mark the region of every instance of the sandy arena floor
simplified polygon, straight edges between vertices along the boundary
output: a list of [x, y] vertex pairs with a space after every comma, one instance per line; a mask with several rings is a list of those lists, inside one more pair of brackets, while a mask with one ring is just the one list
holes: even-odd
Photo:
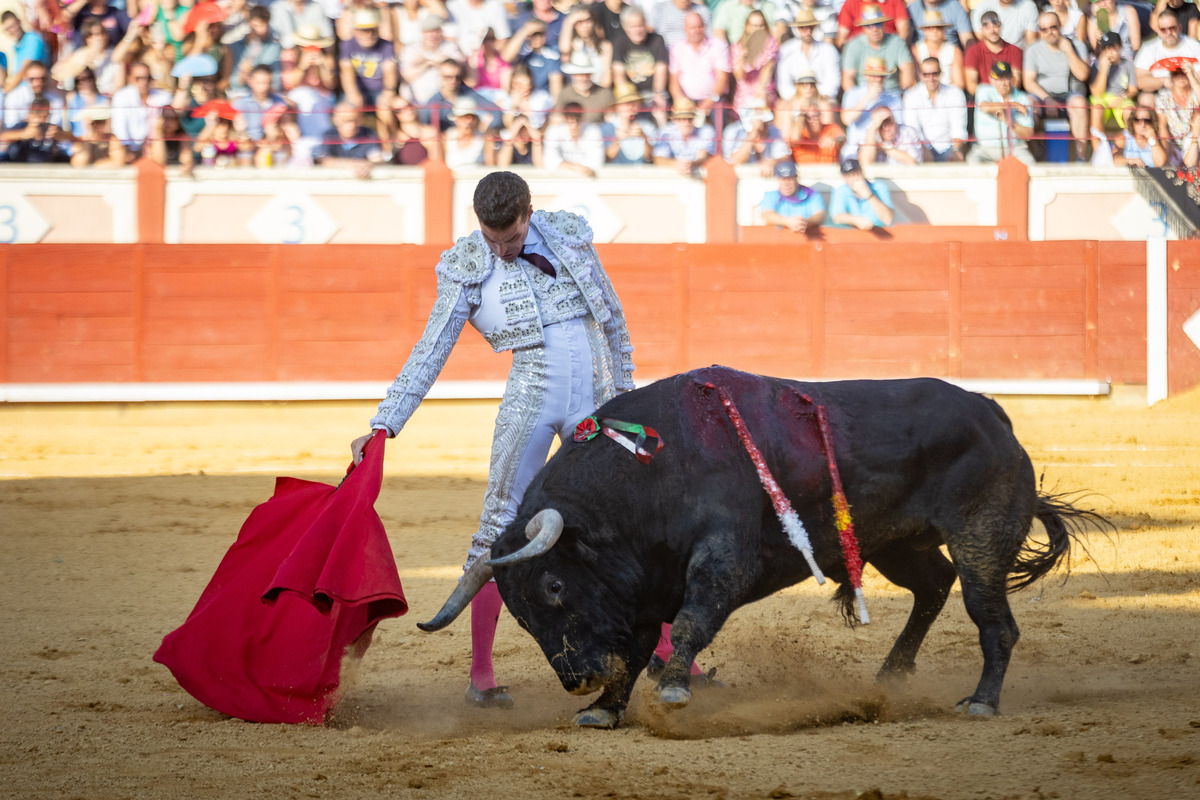
[[497, 670], [518, 701], [512, 712], [472, 711], [461, 700], [470, 651], [466, 619], [439, 634], [422, 634], [413, 623], [430, 617], [452, 588], [480, 508], [494, 403], [428, 403], [389, 450], [380, 504], [411, 608], [407, 617], [382, 623], [355, 684], [325, 727], [257, 725], [226, 718], [191, 699], [151, 657], [163, 636], [184, 620], [251, 508], [269, 497], [277, 473], [336, 481], [348, 460], [348, 441], [363, 431], [371, 403], [0, 408], [0, 598], [7, 613], [0, 637], [7, 712], [0, 716], [0, 797], [105, 800], [109, 798], [781, 798], [1198, 798], [1200, 790], [1200, 393], [1146, 407], [1132, 391], [1107, 399], [1000, 398], [1048, 487], [1094, 490], [1094, 508], [1110, 515], [1121, 531], [1076, 551], [1071, 578], [1054, 577], [1012, 598], [1023, 635], [1009, 670], [1001, 718], [971, 720], [949, 711], [975, 685], [982, 658], [957, 591], [925, 643], [917, 673], [902, 693], [886, 697], [872, 678], [908, 613], [909, 597], [870, 572], [865, 585], [873, 624], [853, 632], [842, 626], [826, 588], [810, 582], [738, 611], [701, 660], [731, 687], [697, 695], [686, 711], [664, 715], [651, 704], [647, 681], [639, 682], [627, 725], [613, 732], [575, 730], [569, 720], [582, 701], [565, 693], [531, 638], [504, 615], [497, 645]]

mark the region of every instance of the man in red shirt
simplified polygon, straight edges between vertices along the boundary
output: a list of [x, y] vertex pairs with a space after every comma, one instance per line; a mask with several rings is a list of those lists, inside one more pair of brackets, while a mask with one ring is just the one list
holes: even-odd
[[993, 65], [998, 62], [1006, 62], [1012, 68], [1014, 88], [1022, 88], [1023, 53], [1020, 48], [1001, 39], [999, 15], [992, 11], [983, 13], [981, 20], [982, 38], [969, 46], [964, 55], [965, 88], [968, 94], [973, 96], [980, 84], [989, 82]]
[[864, 28], [857, 25], [864, 14], [864, 9], [871, 8], [875, 16], [882, 16], [888, 18], [883, 27], [886, 33], [899, 35], [904, 41], [908, 41], [911, 29], [911, 19], [905, 3], [901, 0], [846, 0], [838, 14], [838, 31], [836, 46], [840, 50], [848, 40], [864, 32]]

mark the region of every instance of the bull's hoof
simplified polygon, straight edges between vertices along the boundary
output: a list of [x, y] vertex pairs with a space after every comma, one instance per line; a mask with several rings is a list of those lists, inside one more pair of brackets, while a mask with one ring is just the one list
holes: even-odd
[[608, 709], [594, 708], [587, 708], [577, 713], [572, 721], [575, 725], [581, 727], [605, 729], [613, 729], [623, 720], [623, 714]]
[[965, 698], [955, 706], [956, 712], [965, 713], [971, 716], [999, 716], [998, 709], [988, 704], [972, 700], [972, 698]]
[[658, 700], [665, 705], [672, 708], [679, 708], [687, 705], [691, 698], [692, 694], [689, 688], [685, 686], [670, 685], [658, 687], [657, 694]]

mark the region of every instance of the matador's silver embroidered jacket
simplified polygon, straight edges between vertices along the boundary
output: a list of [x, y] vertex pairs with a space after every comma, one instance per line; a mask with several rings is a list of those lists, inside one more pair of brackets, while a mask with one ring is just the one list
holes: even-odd
[[[531, 271], [514, 262], [502, 262], [490, 251], [479, 231], [458, 240], [452, 248], [443, 252], [437, 267], [437, 298], [423, 334], [370, 422], [373, 428], [386, 428], [392, 437], [398, 433], [421, 402], [444, 365], [466, 322], [470, 321], [497, 352], [537, 347], [544, 343], [543, 325], [582, 316], [590, 334], [596, 408], [621, 391], [633, 389], [630, 339], [620, 303], [593, 246], [591, 228], [582, 217], [567, 211], [552, 212], [534, 211], [530, 222], [554, 255], [556, 263], [566, 272], [548, 292], [542, 286], [536, 293]], [[556, 302], [556, 288], [564, 290]]]

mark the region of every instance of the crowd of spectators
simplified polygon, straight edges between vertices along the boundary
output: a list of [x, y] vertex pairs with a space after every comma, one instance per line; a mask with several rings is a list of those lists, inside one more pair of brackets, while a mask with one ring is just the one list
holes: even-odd
[[1195, 166], [1200, 152], [1200, 43], [1196, 38], [1200, 15], [1190, 0], [1158, 0], [1153, 8], [1107, 0], [882, 0], [648, 0], [644, 7], [621, 0], [269, 0], [0, 0], [0, 159], [12, 162], [68, 162], [79, 167], [121, 166], [143, 157], [189, 170], [196, 166], [350, 165], [363, 176], [378, 163], [418, 164], [432, 157], [452, 166], [529, 164], [593, 175], [610, 164], [654, 164], [692, 176], [712, 157], [758, 166], [762, 175], [795, 181], [797, 164], [851, 162], [858, 195], [870, 183], [861, 178], [862, 164], [1057, 160]]

